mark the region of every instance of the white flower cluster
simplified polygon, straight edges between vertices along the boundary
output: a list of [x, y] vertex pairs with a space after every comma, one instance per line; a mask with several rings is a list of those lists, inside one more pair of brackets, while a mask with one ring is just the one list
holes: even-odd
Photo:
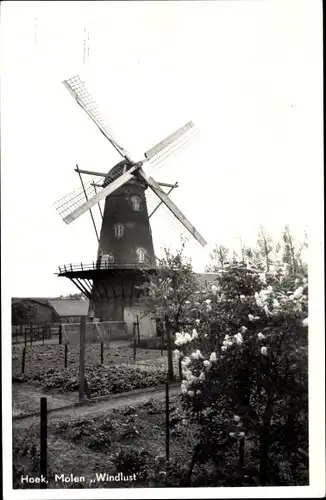
[[235, 339], [237, 344], [240, 345], [243, 343], [243, 338], [241, 333], [240, 332], [235, 335], [234, 336]]
[[198, 333], [197, 333], [196, 329], [193, 329], [191, 336], [187, 331], [186, 333], [184, 332], [178, 333], [180, 332], [176, 332], [176, 338], [174, 343], [178, 346], [184, 345], [190, 342], [198, 337]]
[[205, 302], [206, 306], [206, 310], [209, 311], [211, 311], [212, 310], [211, 301], [212, 303], [211, 299], [206, 299]]
[[226, 351], [229, 346], [230, 348], [233, 344], [233, 341], [231, 337], [230, 336], [226, 334], [223, 341], [221, 348], [222, 351]]
[[203, 357], [200, 351], [200, 350], [197, 349], [195, 353], [194, 351], [191, 355], [191, 358], [199, 360], [199, 359], [203, 359]]
[[[245, 432], [241, 431], [242, 432], [236, 431], [238, 432], [229, 432], [229, 436], [233, 438], [242, 438], [245, 436]], [[237, 422], [237, 427], [240, 428], [243, 426], [240, 416], [236, 415], [235, 414], [233, 418], [235, 422], [236, 424]]]
[[[208, 370], [211, 368], [212, 364], [217, 362], [217, 357], [215, 351], [210, 354], [209, 360], [205, 360], [199, 349], [190, 355], [190, 357], [185, 357], [182, 362], [183, 374], [185, 378], [182, 381], [181, 386], [181, 390], [182, 394], [186, 394], [190, 397], [194, 397], [195, 394], [200, 394], [201, 392], [198, 388], [195, 393], [192, 389], [192, 384], [197, 382], [201, 383], [206, 380], [206, 377], [204, 369], [206, 368]], [[199, 376], [194, 375], [189, 366], [192, 364], [192, 360], [203, 360], [203, 370], [199, 374]]]
[[264, 273], [260, 273], [259, 276], [259, 280], [262, 284], [266, 284], [266, 274]]
[[259, 292], [260, 293], [256, 292], [255, 294], [255, 298], [257, 306], [261, 308], [265, 311], [266, 315], [271, 315], [271, 312], [269, 307], [270, 305], [270, 296], [273, 292], [272, 286], [268, 286], [267, 289], [264, 289]]
[[[184, 379], [181, 384], [181, 390], [182, 394], [186, 394], [190, 397], [194, 397], [195, 393], [191, 387], [194, 382], [203, 382], [206, 377], [204, 372], [202, 371], [198, 377], [194, 375], [189, 366], [191, 363], [191, 359], [188, 357], [182, 361]], [[199, 350], [195, 353], [198, 360], [203, 358]], [[198, 389], [195, 394], [199, 394], [202, 392]], [[190, 356], [193, 357], [193, 355]]]
[[190, 357], [185, 357], [182, 361], [182, 367], [187, 367], [191, 364], [191, 360]]
[[253, 322], [259, 320], [260, 318], [259, 316], [255, 316], [251, 314], [248, 314], [248, 318], [250, 322]]
[[[221, 348], [221, 350], [225, 352], [225, 351], [235, 343], [238, 345], [244, 344], [243, 343], [243, 337], [241, 332], [239, 332], [232, 337], [228, 336], [230, 335], [225, 335]], [[244, 328], [246, 327], [241, 327]]]
[[210, 356], [209, 361], [212, 363], [217, 362], [217, 357], [215, 352], [212, 352]]
[[300, 286], [293, 292], [287, 292], [287, 294], [281, 293], [276, 294], [271, 286], [269, 286], [265, 289], [255, 293], [255, 297], [257, 306], [264, 310], [267, 316], [271, 316], [279, 314], [281, 310], [284, 310], [284, 307], [290, 306], [293, 311], [297, 313], [302, 313], [302, 306], [307, 300], [307, 296], [304, 292], [307, 285]]
[[294, 291], [293, 296], [294, 299], [300, 299], [302, 297], [303, 293], [303, 287], [301, 286], [299, 287]]
[[177, 361], [181, 356], [183, 354], [177, 349], [175, 349], [174, 352], [174, 356]]
[[308, 317], [306, 317], [302, 322], [302, 326], [304, 327], [308, 327]]
[[[260, 350], [260, 351], [263, 356], [267, 356], [268, 354], [268, 352], [267, 347], [263, 346], [262, 346]], [[258, 340], [264, 340], [266, 338], [264, 334], [260, 332], [257, 334]]]

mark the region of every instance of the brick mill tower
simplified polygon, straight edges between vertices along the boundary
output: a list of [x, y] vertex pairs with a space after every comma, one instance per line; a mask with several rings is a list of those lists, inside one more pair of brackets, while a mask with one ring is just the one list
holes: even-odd
[[[96, 260], [90, 263], [71, 264], [60, 266], [58, 275], [69, 278], [90, 301], [90, 309], [99, 321], [124, 322], [129, 323], [134, 320], [137, 312], [137, 302], [144, 290], [144, 284], [149, 280], [149, 275], [157, 269], [145, 192], [149, 186], [159, 199], [159, 205], [164, 204], [193, 236], [204, 246], [206, 242], [191, 223], [186, 218], [163, 190], [162, 186], [171, 188], [169, 192], [178, 184], [157, 183], [152, 177], [147, 177], [142, 167], [148, 162], [154, 165], [160, 162], [185, 143], [194, 129], [192, 121], [146, 152], [142, 161], [135, 163], [126, 152], [112, 137], [107, 131], [104, 121], [95, 103], [86, 89], [84, 84], [78, 76], [63, 82], [78, 103], [122, 157], [122, 161], [105, 173], [76, 169], [81, 179], [82, 188], [63, 198], [55, 204], [64, 221], [69, 224], [84, 213], [90, 211], [98, 240], [98, 250]], [[92, 208], [102, 200], [105, 200], [100, 234], [98, 235], [92, 212]], [[80, 174], [96, 176], [85, 185]], [[102, 183], [95, 182], [98, 177], [102, 177]]]
[[[98, 278], [93, 280], [92, 299], [91, 306], [96, 316], [102, 320], [119, 321], [124, 321], [124, 313], [125, 307], [132, 307], [140, 294], [140, 288], [147, 279], [147, 273], [154, 270], [156, 266], [153, 243], [145, 194], [147, 186], [141, 178], [134, 177], [115, 191], [105, 200], [98, 252], [97, 267], [105, 271]], [[107, 186], [112, 180], [112, 176], [127, 166], [124, 160], [116, 166], [106, 177], [103, 185]]]

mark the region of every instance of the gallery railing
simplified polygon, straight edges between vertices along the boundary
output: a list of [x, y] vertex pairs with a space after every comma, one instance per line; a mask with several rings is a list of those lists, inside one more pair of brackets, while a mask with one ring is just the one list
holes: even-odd
[[85, 263], [71, 263], [63, 265], [58, 266], [59, 272], [58, 274], [63, 274], [73, 272], [78, 272], [94, 270], [124, 269], [154, 269], [159, 266], [157, 262], [127, 262], [123, 261], [115, 262], [105, 261], [96, 261]]

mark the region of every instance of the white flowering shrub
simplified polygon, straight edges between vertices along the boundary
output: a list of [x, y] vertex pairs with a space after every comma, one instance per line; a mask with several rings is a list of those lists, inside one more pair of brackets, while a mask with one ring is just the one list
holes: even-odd
[[219, 466], [224, 457], [226, 447], [238, 446], [245, 438], [254, 443], [259, 457], [258, 484], [271, 484], [271, 472], [278, 462], [294, 456], [299, 447], [307, 449], [307, 359], [308, 292], [307, 278], [304, 273], [291, 274], [285, 264], [270, 266], [268, 272], [255, 264], [234, 262], [224, 266], [214, 287], [206, 294], [201, 293], [196, 297], [197, 308], [196, 329], [176, 334], [175, 343], [178, 348], [178, 356], [182, 358], [183, 379], [180, 387], [184, 404], [190, 416], [199, 426], [196, 460], [200, 462], [211, 459]]
[[[189, 419], [195, 421], [199, 429], [192, 464], [214, 460], [220, 479], [224, 469], [229, 478], [236, 476], [235, 469], [228, 470], [225, 457], [233, 450], [241, 456], [238, 463], [243, 463], [247, 443], [252, 452], [246, 459], [252, 464], [250, 475], [257, 469], [257, 476], [253, 484], [308, 484], [296, 472], [299, 468], [296, 450], [308, 448], [307, 373], [308, 293], [307, 268], [294, 244], [289, 228], [285, 228], [282, 243], [275, 246], [266, 232], [261, 229], [256, 249], [242, 247], [240, 257], [221, 245], [212, 252], [216, 263], [208, 270], [216, 272], [216, 279], [207, 290], [200, 287], [191, 265], [183, 256], [183, 249], [175, 255], [167, 252], [161, 269], [151, 278], [143, 307], [157, 318], [167, 316], [174, 333], [174, 357], [181, 362], [182, 371], [181, 394], [185, 409], [189, 414]], [[290, 470], [290, 477], [284, 478], [285, 470]], [[242, 478], [237, 484], [241, 485], [246, 481]]]

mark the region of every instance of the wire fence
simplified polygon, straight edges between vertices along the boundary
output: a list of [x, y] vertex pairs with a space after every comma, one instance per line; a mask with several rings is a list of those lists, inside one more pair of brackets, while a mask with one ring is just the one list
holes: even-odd
[[[80, 344], [69, 343], [62, 333], [62, 325], [48, 326], [34, 325], [30, 330], [28, 325], [24, 330], [25, 335], [17, 335], [21, 332], [20, 328], [13, 333], [12, 352], [12, 372], [14, 376], [42, 374], [51, 369], [62, 371], [67, 368], [78, 369], [80, 361]], [[162, 373], [168, 373], [168, 361], [166, 348], [158, 349], [145, 348], [132, 337], [122, 340], [111, 340], [108, 336], [98, 343], [85, 342], [85, 367], [94, 367], [100, 365], [123, 367], [133, 370], [137, 369], [145, 372]], [[178, 363], [175, 359], [173, 365], [174, 375], [179, 379], [180, 369]]]
[[18, 343], [17, 344], [21, 343], [35, 345], [35, 343], [45, 343], [46, 341], [53, 340], [53, 341], [59, 338], [61, 327], [61, 323], [44, 323], [40, 324], [30, 324], [12, 325], [12, 344]]

